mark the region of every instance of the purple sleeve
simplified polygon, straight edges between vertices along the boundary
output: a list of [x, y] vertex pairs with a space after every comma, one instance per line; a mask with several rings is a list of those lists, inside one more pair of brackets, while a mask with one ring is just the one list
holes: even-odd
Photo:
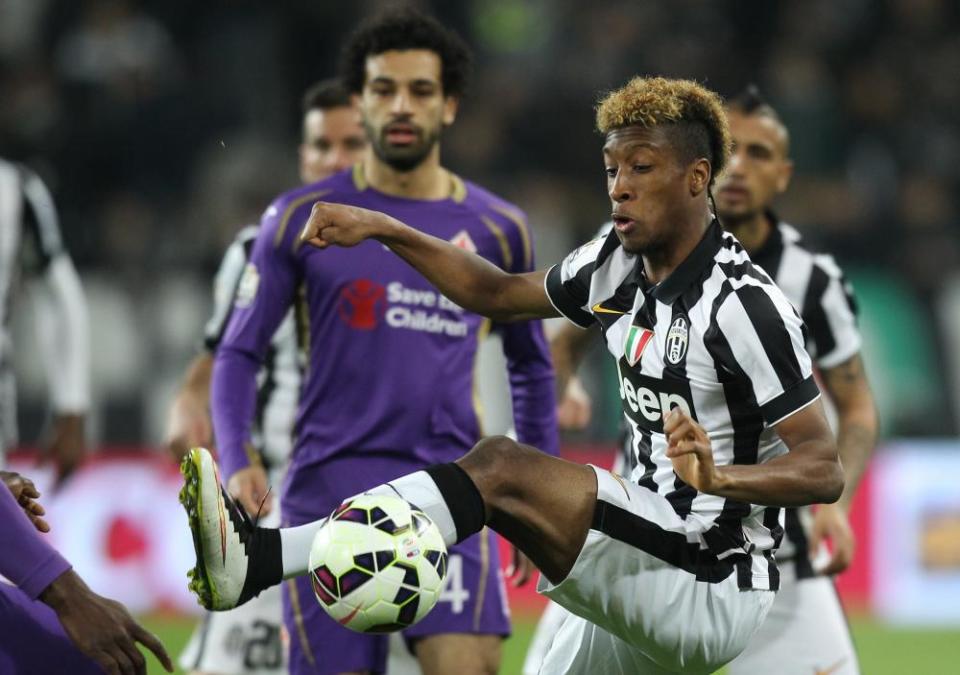
[[0, 573], [18, 587], [31, 598], [36, 599], [48, 585], [70, 568], [70, 564], [51, 546], [35, 528], [9, 491], [5, 486], [0, 486], [0, 516], [5, 524], [0, 530]]
[[[497, 328], [502, 337], [512, 397], [514, 422], [518, 440], [551, 455], [559, 456], [559, 436], [556, 415], [557, 404], [555, 378], [548, 344], [540, 321], [528, 321], [501, 325]], [[532, 272], [535, 266], [530, 233], [523, 213], [518, 210], [510, 209], [513, 214], [504, 225], [512, 255], [511, 273]]]
[[290, 222], [293, 212], [281, 198], [269, 207], [262, 218], [260, 229], [250, 257], [237, 288], [231, 317], [215, 358], [211, 389], [211, 410], [221, 470], [221, 479], [224, 483], [238, 470], [251, 464], [247, 449], [250, 442], [251, 426], [256, 413], [257, 395], [256, 377], [274, 334], [291, 305], [299, 275], [293, 245], [298, 229]]
[[537, 448], [544, 452], [555, 456], [559, 456], [559, 441], [556, 412], [555, 378], [549, 351], [540, 321], [529, 321], [503, 325], [500, 329], [507, 365], [512, 397], [514, 422], [519, 441]]

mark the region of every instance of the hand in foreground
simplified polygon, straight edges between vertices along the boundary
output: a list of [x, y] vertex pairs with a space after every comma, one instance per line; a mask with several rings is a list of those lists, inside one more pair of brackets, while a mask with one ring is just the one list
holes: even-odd
[[137, 623], [122, 604], [93, 593], [73, 570], [68, 570], [48, 586], [40, 595], [40, 599], [56, 612], [68, 637], [80, 651], [98, 664], [110, 675], [138, 675], [146, 673], [146, 660], [135, 644], [142, 644], [153, 653], [168, 672], [173, 672], [173, 663], [158, 638]]
[[701, 492], [712, 493], [719, 485], [721, 478], [714, 463], [710, 439], [705, 431], [687, 412], [678, 407], [670, 411], [664, 418], [664, 431], [667, 441], [666, 456], [671, 459], [675, 473], [686, 483]]
[[820, 574], [833, 575], [842, 572], [848, 568], [852, 561], [855, 547], [855, 540], [845, 509], [837, 503], [832, 504], [822, 504], [817, 507], [812, 526], [809, 547], [810, 558], [815, 558], [823, 542], [828, 540], [831, 545], [831, 553], [830, 558], [825, 565], [817, 570]]
[[383, 232], [386, 224], [394, 219], [382, 213], [358, 207], [324, 202], [316, 202], [300, 236], [300, 241], [322, 248], [334, 245], [345, 247], [352, 247]]
[[84, 426], [84, 416], [80, 414], [58, 414], [54, 419], [50, 440], [44, 450], [44, 458], [53, 460], [56, 472], [54, 487], [54, 491], [60, 487], [79, 467], [84, 457], [85, 449]]
[[171, 408], [168, 423], [166, 437], [166, 445], [177, 460], [181, 460], [192, 447], [210, 447], [212, 443], [212, 426], [208, 410], [207, 403], [191, 392], [184, 391], [180, 393], [176, 398]]
[[31, 480], [15, 472], [5, 471], [0, 471], [0, 478], [13, 495], [36, 529], [41, 532], [50, 532], [50, 526], [41, 516], [45, 515], [45, 509], [35, 500], [39, 498], [40, 494]]
[[512, 546], [512, 560], [506, 571], [506, 575], [511, 581], [512, 587], [516, 588], [525, 585], [531, 577], [535, 567], [530, 559], [516, 546]]
[[239, 470], [231, 476], [228, 482], [227, 489], [229, 493], [252, 518], [269, 514], [272, 510], [272, 500], [267, 498], [269, 490], [268, 481], [265, 469], [258, 465], [251, 465]]

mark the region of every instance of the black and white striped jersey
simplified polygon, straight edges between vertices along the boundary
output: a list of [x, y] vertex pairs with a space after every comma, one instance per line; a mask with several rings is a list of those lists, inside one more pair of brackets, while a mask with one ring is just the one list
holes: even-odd
[[39, 177], [24, 166], [0, 160], [0, 451], [18, 441], [12, 340], [9, 329], [9, 320], [21, 283], [26, 282], [35, 312], [37, 331], [36, 348], [42, 351], [42, 362], [46, 368], [52, 409], [57, 413], [85, 413], [89, 406], [90, 392], [89, 372], [90, 360], [87, 308], [79, 278], [62, 242], [56, 209], [47, 188]]
[[773, 555], [782, 537], [780, 510], [700, 493], [679, 479], [665, 453], [663, 414], [677, 405], [685, 409], [704, 427], [711, 439], [717, 465], [761, 463], [788, 452], [773, 425], [818, 399], [819, 391], [813, 377], [811, 360], [804, 346], [804, 326], [794, 307], [761, 269], [753, 265], [739, 242], [714, 221], [686, 260], [663, 281], [653, 286], [645, 279], [641, 257], [624, 252], [615, 232], [582, 246], [549, 271], [545, 281], [548, 296], [559, 311], [582, 328], [599, 322], [609, 352], [616, 361], [623, 410], [632, 434], [637, 463], [630, 479], [664, 497], [685, 522], [685, 535], [702, 565], [714, 566], [703, 577], [715, 581], [719, 569], [725, 576], [736, 571], [740, 588], [777, 589], [780, 580]]
[[[830, 369], [843, 363], [860, 352], [862, 340], [857, 323], [858, 310], [853, 291], [832, 256], [813, 252], [806, 246], [797, 230], [790, 225], [778, 220], [771, 212], [768, 217], [775, 225], [763, 245], [751, 255], [751, 259], [771, 275], [776, 283], [799, 312], [807, 327], [807, 347], [818, 369]], [[785, 538], [777, 557], [781, 563], [790, 562], [796, 565], [795, 576], [802, 579], [813, 576], [814, 572], [808, 552], [809, 543], [807, 534], [812, 516], [810, 507], [785, 510]]]
[[[253, 427], [252, 438], [270, 470], [283, 470], [292, 450], [292, 437], [300, 393], [304, 357], [298, 345], [294, 315], [292, 310], [283, 320], [274, 335], [266, 360], [258, 375], [257, 417]], [[205, 327], [205, 346], [211, 353], [215, 352], [229, 321], [238, 289], [259, 229], [255, 226], [248, 226], [241, 230], [225, 253], [214, 281], [214, 305], [212, 314]]]

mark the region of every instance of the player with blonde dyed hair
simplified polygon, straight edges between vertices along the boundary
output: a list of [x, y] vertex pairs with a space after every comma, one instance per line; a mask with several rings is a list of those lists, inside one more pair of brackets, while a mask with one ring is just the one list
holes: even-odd
[[[614, 227], [611, 234], [581, 247], [549, 270], [513, 275], [452, 244], [424, 234], [385, 214], [343, 205], [317, 202], [300, 238], [332, 256], [331, 246], [352, 246], [373, 238], [407, 261], [458, 305], [502, 321], [563, 315], [584, 329], [596, 322], [616, 364], [625, 419], [632, 432], [637, 465], [629, 477], [557, 459], [503, 437], [485, 438], [461, 459], [401, 477], [368, 492], [398, 495], [423, 509], [439, 527], [448, 546], [489, 525], [521, 548], [542, 571], [539, 590], [572, 612], [555, 635], [541, 673], [711, 673], [743, 650], [771, 607], [779, 579], [774, 554], [782, 535], [780, 507], [837, 500], [843, 488], [843, 475], [803, 342], [802, 322], [785, 297], [714, 218], [709, 205], [709, 187], [729, 156], [729, 136], [719, 97], [694, 82], [639, 77], [603, 99], [597, 112]], [[284, 577], [306, 574], [311, 538], [324, 521], [278, 531], [256, 528], [238, 517], [222, 516], [205, 524], [190, 517], [198, 549], [197, 592], [206, 599], [234, 605]], [[199, 450], [187, 465], [188, 511], [215, 513], [222, 499], [213, 461]]]

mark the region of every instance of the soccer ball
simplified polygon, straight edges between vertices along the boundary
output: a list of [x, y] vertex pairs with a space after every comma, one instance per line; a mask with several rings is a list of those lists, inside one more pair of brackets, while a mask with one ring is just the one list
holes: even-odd
[[358, 632], [379, 633], [401, 630], [421, 620], [438, 601], [447, 567], [447, 551], [438, 528], [426, 514], [397, 496], [362, 494], [349, 499], [341, 504], [315, 535], [309, 559], [310, 573], [315, 596], [326, 612], [341, 625]]

